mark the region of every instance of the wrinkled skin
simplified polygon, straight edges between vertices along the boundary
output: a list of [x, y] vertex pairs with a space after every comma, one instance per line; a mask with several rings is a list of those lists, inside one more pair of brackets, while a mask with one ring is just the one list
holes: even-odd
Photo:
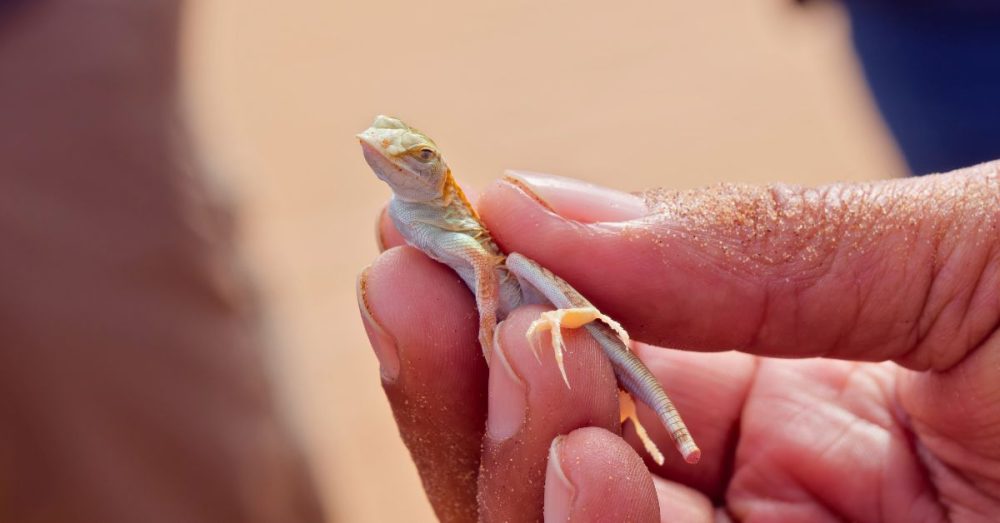
[[[363, 315], [382, 365], [383, 385], [436, 512], [444, 520], [459, 521], [480, 516], [487, 520], [561, 520], [710, 521], [713, 517], [746, 521], [991, 521], [1000, 515], [1000, 366], [1000, 194], [995, 163], [969, 170], [927, 178], [805, 189], [794, 187], [719, 187], [683, 193], [655, 193], [644, 199], [566, 180], [513, 174], [491, 186], [478, 202], [481, 215], [504, 250], [524, 252], [566, 279], [643, 342], [636, 350], [669, 391], [705, 452], [701, 464], [691, 467], [675, 456], [649, 474], [635, 468], [636, 452], [619, 443], [613, 376], [586, 338], [568, 332], [567, 368], [573, 389], [565, 389], [554, 366], [537, 363], [522, 335], [536, 309], [520, 309], [499, 327], [499, 349], [488, 369], [478, 354], [473, 299], [453, 273], [406, 246], [383, 217], [379, 239], [386, 250], [360, 277]], [[633, 429], [625, 428], [623, 439], [636, 447]], [[659, 443], [667, 435], [647, 423]], [[692, 351], [663, 350], [651, 345], [686, 348]]]

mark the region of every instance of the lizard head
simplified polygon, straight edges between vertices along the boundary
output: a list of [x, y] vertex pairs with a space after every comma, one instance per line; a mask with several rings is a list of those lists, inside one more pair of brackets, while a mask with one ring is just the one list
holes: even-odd
[[378, 177], [391, 187], [396, 197], [410, 201], [430, 201], [441, 197], [449, 175], [449, 170], [433, 141], [425, 135], [396, 118], [378, 115], [370, 127], [358, 135], [366, 161]]

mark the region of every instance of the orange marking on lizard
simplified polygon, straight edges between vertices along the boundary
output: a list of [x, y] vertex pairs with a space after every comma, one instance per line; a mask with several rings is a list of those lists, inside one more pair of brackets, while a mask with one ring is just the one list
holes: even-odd
[[446, 175], [446, 179], [443, 188], [443, 195], [446, 199], [449, 190], [453, 190], [463, 205], [474, 219], [482, 225], [482, 220], [465, 194], [453, 176], [450, 169], [449, 169]]

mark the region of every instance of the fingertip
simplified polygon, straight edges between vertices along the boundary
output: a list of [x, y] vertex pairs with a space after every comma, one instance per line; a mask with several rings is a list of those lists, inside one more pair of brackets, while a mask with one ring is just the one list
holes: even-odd
[[679, 483], [667, 480], [653, 475], [652, 480], [655, 488], [661, 520], [681, 523], [692, 522], [717, 521], [729, 521], [725, 514], [718, 511], [708, 497], [699, 491]]
[[425, 344], [444, 339], [464, 341], [469, 332], [476, 333], [476, 326], [469, 313], [475, 306], [471, 296], [456, 274], [414, 248], [405, 246], [391, 248], [378, 256], [359, 278], [359, 296], [362, 300], [363, 309], [390, 335], [396, 338], [402, 344]]
[[565, 219], [585, 223], [626, 221], [640, 218], [646, 215], [647, 207], [644, 200], [639, 196], [576, 179], [548, 174], [524, 171], [507, 170], [502, 181], [518, 188], [527, 195], [550, 211]]
[[553, 441], [548, 462], [545, 489], [545, 515], [547, 521], [570, 521], [578, 519], [592, 521], [660, 521], [656, 489], [651, 476], [638, 454], [617, 435], [598, 427], [587, 427], [575, 430], [568, 435]]
[[491, 362], [491, 372], [489, 382], [487, 433], [490, 439], [497, 442], [503, 441], [513, 436], [523, 425], [527, 412], [527, 390], [523, 381], [514, 370], [506, 353], [504, 338], [499, 329], [496, 333]]
[[388, 207], [383, 207], [379, 213], [375, 223], [376, 242], [380, 252], [384, 252], [394, 247], [404, 245], [406, 243], [405, 239], [395, 226], [388, 214]]
[[395, 339], [378, 321], [373, 314], [367, 298], [368, 279], [371, 267], [366, 267], [358, 277], [356, 284], [356, 296], [363, 324], [371, 345], [378, 361], [383, 382], [394, 382], [398, 376], [400, 367], [397, 343]]
[[567, 477], [563, 469], [561, 453], [561, 447], [566, 438], [563, 434], [554, 438], [550, 447], [546, 470], [544, 498], [544, 515], [546, 521], [570, 521], [573, 505], [573, 500], [575, 493], [575, 488]]

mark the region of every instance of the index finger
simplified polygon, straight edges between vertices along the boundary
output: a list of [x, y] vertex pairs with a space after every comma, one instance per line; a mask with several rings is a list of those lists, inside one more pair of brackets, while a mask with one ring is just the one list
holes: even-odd
[[757, 354], [800, 357], [821, 355], [857, 360], [895, 360], [912, 368], [948, 368], [989, 335], [1000, 318], [997, 288], [1000, 277], [998, 226], [1000, 217], [997, 163], [944, 175], [860, 184], [837, 184], [814, 189], [791, 186], [723, 186], [695, 191], [650, 193], [644, 200], [634, 196], [632, 221], [592, 223], [578, 193], [602, 189], [573, 187], [570, 180], [556, 184], [535, 175], [512, 173], [488, 189], [480, 200], [480, 211], [498, 243], [508, 252], [522, 252], [564, 278], [606, 313], [622, 322], [635, 338], [657, 345], [707, 350], [738, 349]]

